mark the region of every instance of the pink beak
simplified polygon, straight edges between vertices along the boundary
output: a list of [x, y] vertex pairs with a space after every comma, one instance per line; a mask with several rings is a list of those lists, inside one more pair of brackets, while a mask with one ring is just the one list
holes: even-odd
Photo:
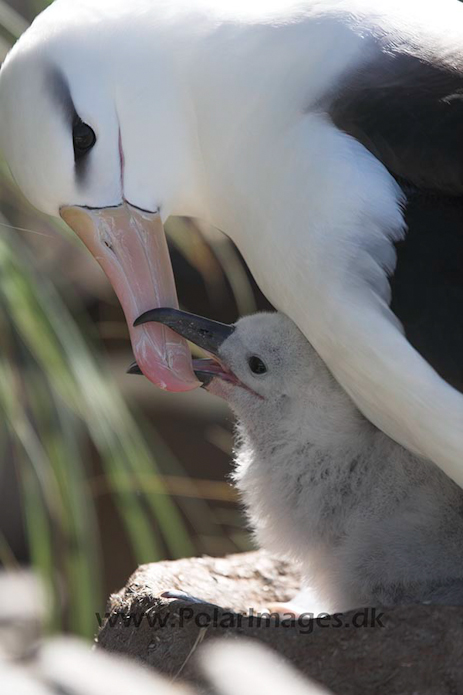
[[186, 341], [163, 324], [148, 323], [134, 328], [133, 323], [137, 317], [147, 310], [159, 307], [178, 307], [174, 278], [162, 222], [158, 213], [145, 212], [124, 202], [121, 206], [98, 209], [92, 209], [76, 206], [61, 207], [60, 216], [78, 235], [98, 262], [108, 277], [122, 305], [129, 328], [135, 359], [145, 376], [162, 389], [173, 391], [186, 391], [201, 386], [194, 374], [190, 352]]

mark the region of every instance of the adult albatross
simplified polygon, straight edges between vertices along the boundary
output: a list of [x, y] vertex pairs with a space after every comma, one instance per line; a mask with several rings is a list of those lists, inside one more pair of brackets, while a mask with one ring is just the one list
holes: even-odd
[[134, 317], [155, 305], [175, 304], [175, 290], [161, 223], [170, 215], [191, 215], [207, 220], [235, 240], [269, 301], [295, 321], [363, 412], [378, 426], [408, 448], [431, 458], [463, 486], [463, 7], [456, 1], [378, 3], [348, 0], [57, 0], [37, 19], [12, 50], [0, 72], [0, 144], [16, 181], [32, 203], [46, 213], [62, 216], [81, 237], [107, 273], [123, 305], [130, 328], [136, 360], [147, 377], [168, 390], [187, 390], [197, 386], [186, 346], [165, 327], [131, 327]]

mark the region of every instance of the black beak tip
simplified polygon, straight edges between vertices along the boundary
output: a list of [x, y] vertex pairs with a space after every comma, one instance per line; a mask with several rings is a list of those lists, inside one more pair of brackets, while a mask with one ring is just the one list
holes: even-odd
[[136, 361], [129, 366], [129, 367], [126, 371], [127, 374], [134, 375], [143, 375], [143, 373], [138, 365]]
[[201, 388], [206, 388], [212, 381], [214, 377], [214, 375], [209, 373], [204, 372], [200, 370], [195, 370], [195, 374], [197, 378], [201, 383]]

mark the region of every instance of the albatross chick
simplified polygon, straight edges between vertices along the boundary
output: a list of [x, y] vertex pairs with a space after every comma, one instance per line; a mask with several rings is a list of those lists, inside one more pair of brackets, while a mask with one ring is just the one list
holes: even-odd
[[361, 606], [425, 602], [463, 605], [463, 491], [434, 464], [409, 452], [371, 424], [360, 412], [294, 323], [282, 313], [263, 313], [246, 317], [229, 326], [173, 309], [156, 309], [143, 314], [136, 322], [159, 321], [214, 355], [211, 359], [194, 360], [195, 371], [207, 390], [226, 399], [237, 417], [234, 481], [240, 492], [258, 543], [270, 551], [300, 563], [307, 583], [318, 595], [325, 610], [341, 611]]

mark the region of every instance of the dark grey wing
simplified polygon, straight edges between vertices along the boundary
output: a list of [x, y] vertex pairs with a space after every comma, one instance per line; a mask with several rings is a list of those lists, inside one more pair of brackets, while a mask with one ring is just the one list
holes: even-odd
[[409, 193], [405, 217], [408, 225], [406, 240], [397, 244], [397, 264], [395, 272], [391, 278], [392, 300], [391, 307], [402, 323], [409, 341], [448, 383], [463, 392], [463, 198], [453, 198], [427, 195], [421, 192]]
[[332, 98], [329, 108], [330, 116], [337, 127], [354, 137], [384, 164], [404, 190], [407, 200], [405, 214], [408, 230], [405, 240], [397, 245], [398, 260], [395, 274], [391, 277], [392, 309], [401, 321], [410, 342], [445, 380], [463, 392], [463, 45], [460, 55], [422, 58], [415, 55], [398, 53], [390, 46], [380, 48], [376, 46], [374, 58], [343, 77], [343, 88]]
[[332, 101], [329, 110], [335, 124], [361, 142], [396, 176], [418, 187], [445, 194], [463, 195], [463, 46], [460, 56], [445, 55], [445, 59], [437, 55], [425, 59], [415, 55], [394, 52], [392, 46], [376, 46], [373, 59], [356, 68], [354, 73], [343, 76], [343, 87]]

